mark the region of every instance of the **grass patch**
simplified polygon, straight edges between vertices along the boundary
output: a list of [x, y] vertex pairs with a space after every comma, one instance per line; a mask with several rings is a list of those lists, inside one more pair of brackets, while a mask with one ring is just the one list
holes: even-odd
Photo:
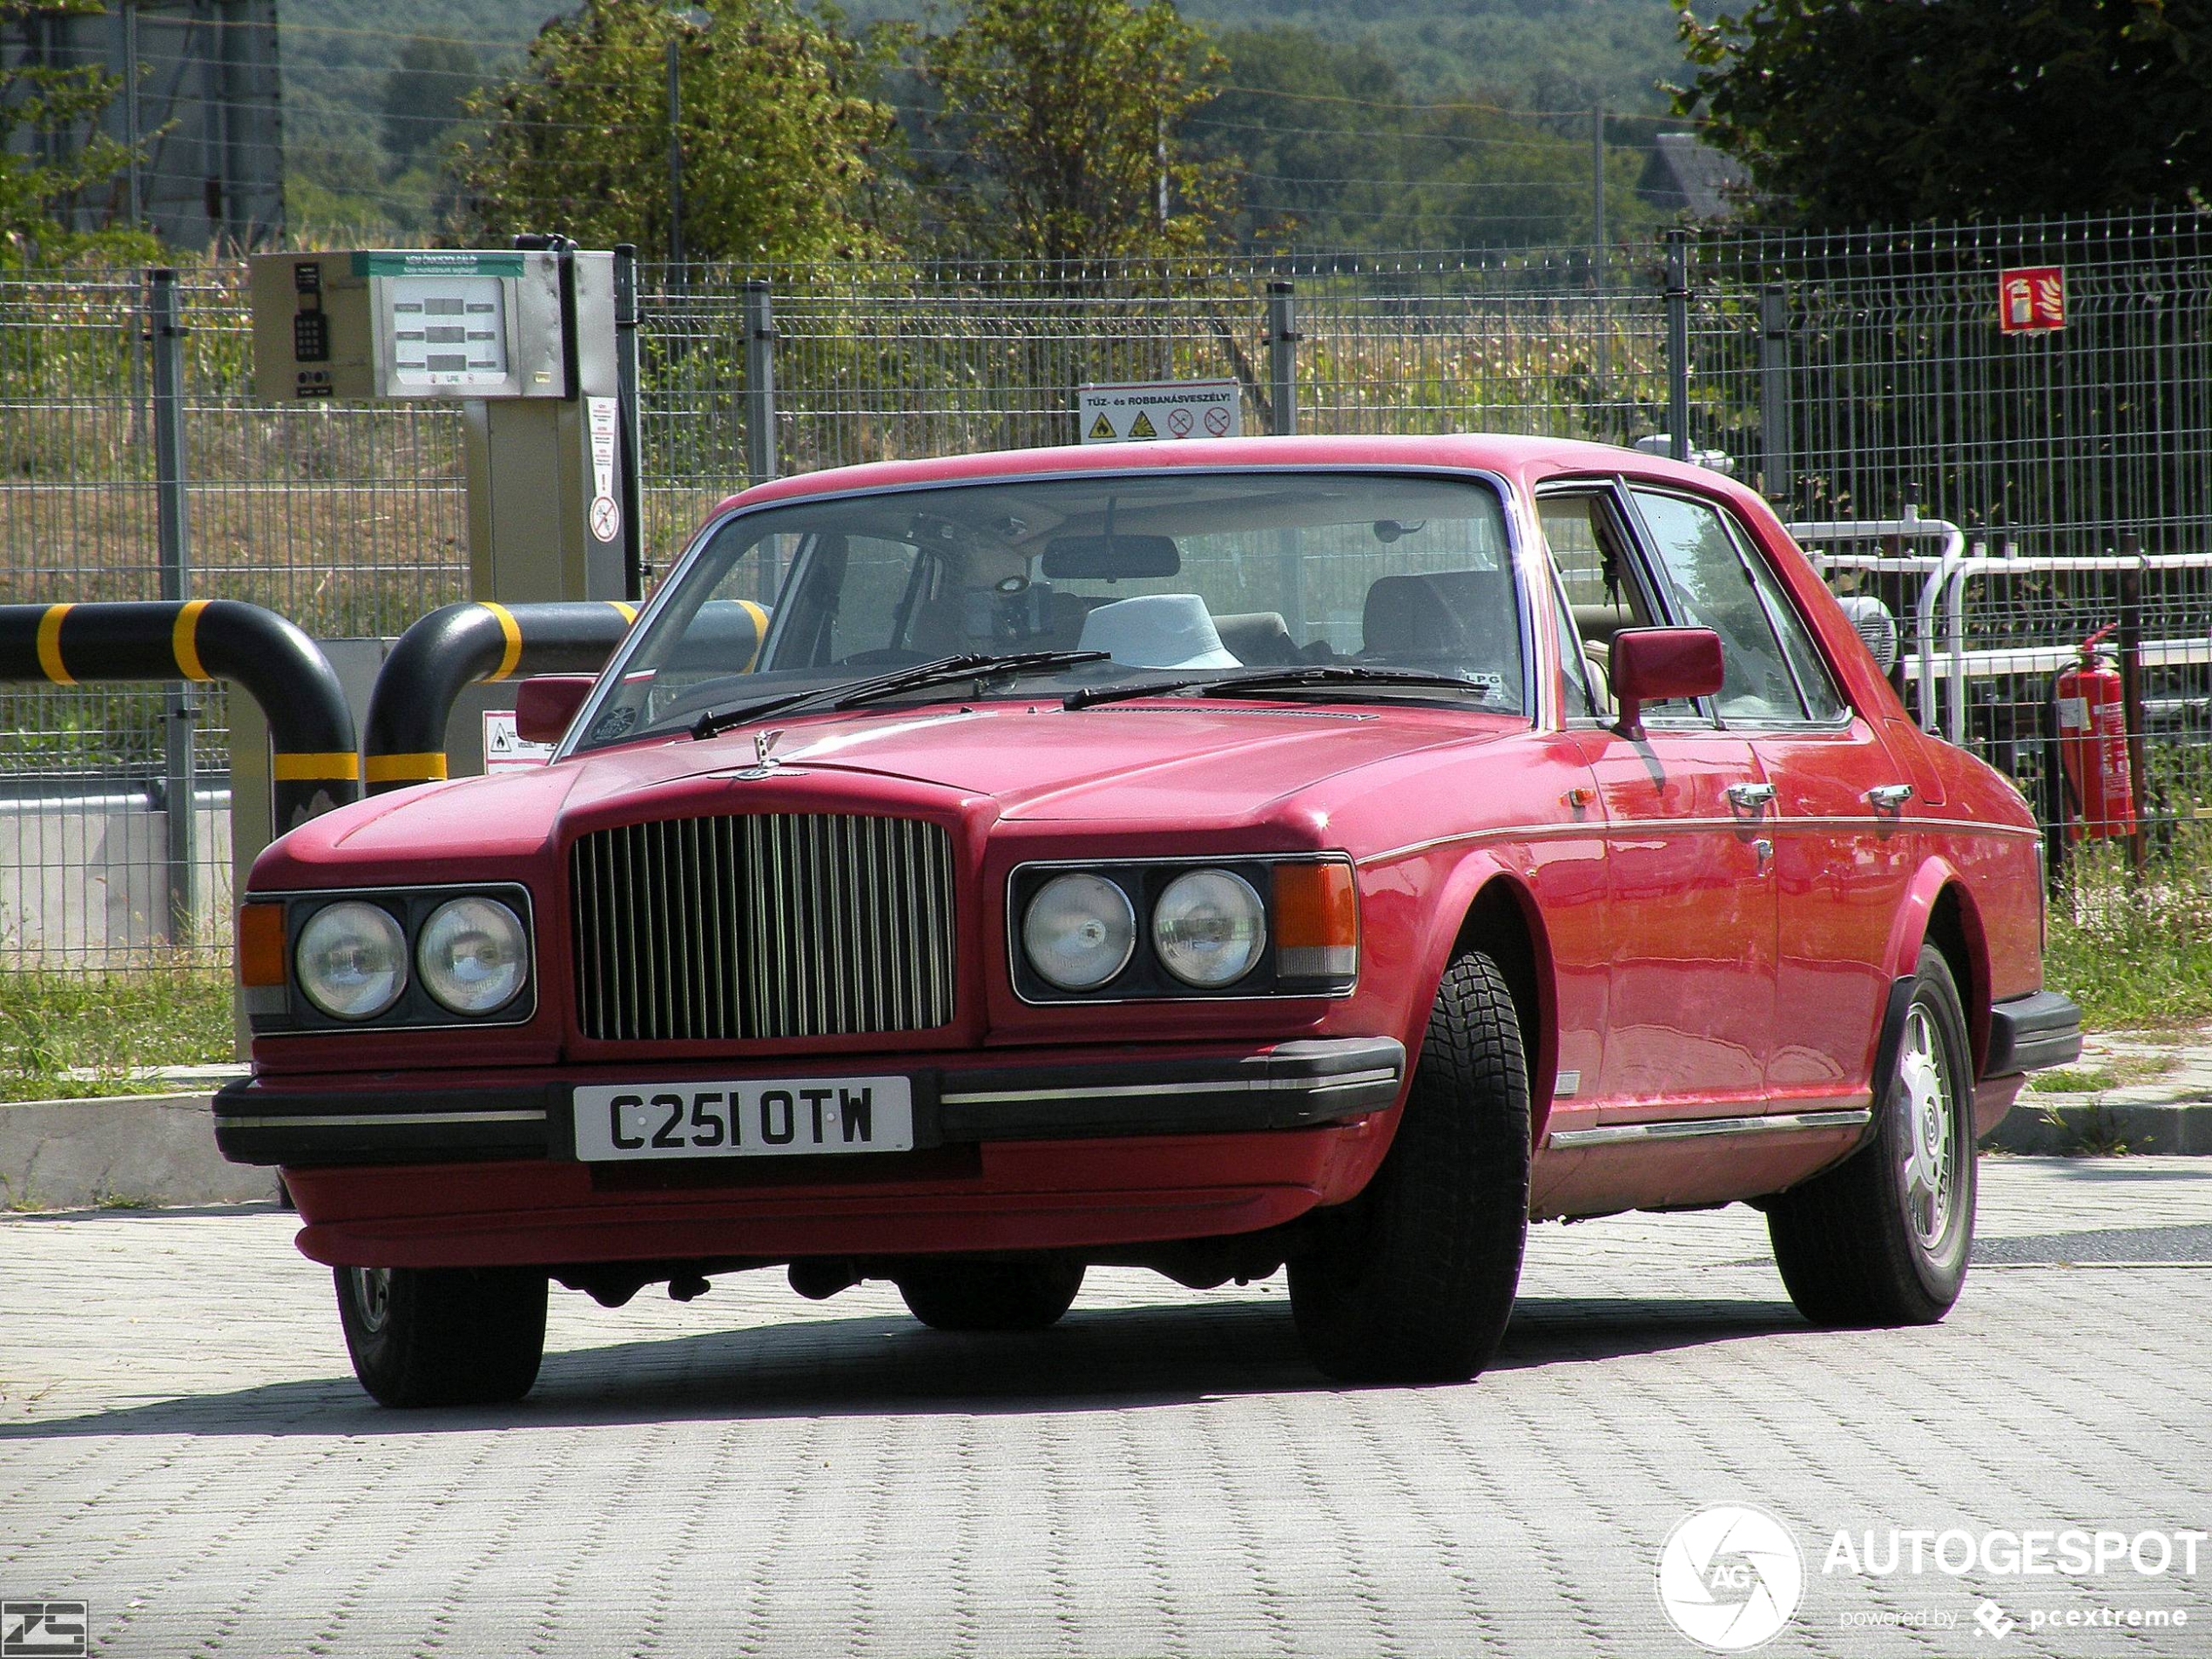
[[2033, 1073], [2029, 1084], [2030, 1090], [2044, 1093], [2093, 1093], [2153, 1082], [2170, 1075], [2180, 1064], [2178, 1055], [2121, 1055], [2094, 1065], [2054, 1069]]
[[[126, 1075], [140, 1068], [229, 1062], [235, 1057], [230, 973], [200, 958], [163, 956], [131, 969], [79, 974], [28, 969], [0, 973], [0, 1099], [18, 1100], [95, 1096], [131, 1091]], [[99, 1075], [94, 1079], [71, 1079], [63, 1074], [78, 1068], [93, 1068]]]
[[2212, 1022], [2212, 834], [2193, 824], [2183, 824], [2172, 848], [2155, 855], [2140, 882], [2129, 869], [2123, 843], [2077, 846], [2060, 894], [2053, 901], [2045, 981], [2078, 1001], [2090, 1030], [2167, 1030]]

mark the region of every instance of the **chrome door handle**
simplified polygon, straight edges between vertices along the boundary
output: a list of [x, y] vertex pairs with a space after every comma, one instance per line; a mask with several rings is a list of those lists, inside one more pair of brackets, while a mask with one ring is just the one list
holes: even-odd
[[1867, 799], [1875, 810], [1881, 812], [1898, 813], [1914, 794], [1914, 787], [1912, 784], [1898, 783], [1875, 786], [1867, 792]]
[[1757, 838], [1751, 843], [1757, 862], [1757, 871], [1760, 873], [1764, 873], [1772, 861], [1774, 850], [1772, 840], [1764, 838]]
[[1776, 786], [1770, 783], [1754, 782], [1739, 782], [1728, 786], [1725, 792], [1733, 806], [1739, 809], [1749, 811], [1763, 808], [1773, 800], [1777, 792]]

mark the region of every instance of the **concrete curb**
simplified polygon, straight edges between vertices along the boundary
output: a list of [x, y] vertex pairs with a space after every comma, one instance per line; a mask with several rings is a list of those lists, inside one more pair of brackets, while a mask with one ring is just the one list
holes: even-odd
[[2212, 1101], [2145, 1103], [2117, 1100], [2094, 1095], [2026, 1096], [1981, 1143], [1985, 1148], [2014, 1154], [2074, 1156], [2108, 1153], [2120, 1146], [2134, 1155], [2190, 1155], [2212, 1157]]
[[100, 1207], [183, 1206], [268, 1201], [276, 1195], [274, 1170], [228, 1163], [215, 1148], [210, 1094], [188, 1092], [152, 1096], [0, 1103], [0, 1205], [17, 1210], [64, 1210]]

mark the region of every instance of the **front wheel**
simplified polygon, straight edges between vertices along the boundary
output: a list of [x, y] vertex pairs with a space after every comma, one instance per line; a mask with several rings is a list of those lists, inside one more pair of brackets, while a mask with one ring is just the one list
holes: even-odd
[[537, 1375], [543, 1351], [549, 1287], [545, 1273], [528, 1269], [399, 1269], [337, 1267], [334, 1276], [344, 1336], [356, 1375], [366, 1392], [385, 1406], [408, 1407], [493, 1404], [517, 1400], [529, 1392]]
[[1454, 960], [1444, 976], [1394, 1142], [1369, 1187], [1350, 1204], [1315, 1218], [1318, 1233], [1288, 1264], [1294, 1321], [1308, 1355], [1322, 1372], [1340, 1380], [1400, 1383], [1466, 1380], [1485, 1366], [1502, 1337], [1514, 1302], [1527, 1228], [1530, 1165], [1530, 1113], [1525, 1057], [1516, 1013], [1503, 977], [1488, 956], [1471, 952]]
[[1887, 1077], [1878, 1080], [1876, 1132], [1868, 1144], [1837, 1168], [1770, 1201], [1768, 1220], [1776, 1261], [1794, 1304], [1814, 1324], [1848, 1328], [1937, 1323], [1959, 1294], [1971, 1253], [1977, 1189], [1971, 1049], [1956, 985], [1946, 958], [1932, 947], [1922, 948], [1897, 1055]]

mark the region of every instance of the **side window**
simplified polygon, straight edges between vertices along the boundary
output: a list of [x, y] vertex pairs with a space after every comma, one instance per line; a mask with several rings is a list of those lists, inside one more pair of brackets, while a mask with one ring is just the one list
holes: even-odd
[[1678, 617], [1685, 624], [1710, 628], [1720, 635], [1725, 678], [1716, 704], [1722, 720], [1751, 725], [1803, 721], [1808, 718], [1751, 569], [1717, 508], [1683, 497], [1640, 489], [1633, 493]]
[[[1539, 519], [1552, 560], [1563, 608], [1562, 631], [1580, 638], [1561, 640], [1562, 661], [1575, 658], [1568, 666], [1568, 713], [1580, 713], [1584, 704], [1601, 718], [1610, 718], [1615, 707], [1609, 683], [1611, 643], [1621, 630], [1653, 625], [1658, 620], [1638, 579], [1629, 537], [1616, 514], [1612, 493], [1588, 489], [1546, 493], [1537, 500]], [[1674, 699], [1648, 705], [1646, 718], [1662, 720], [1696, 718], [1696, 707], [1686, 700]]]
[[840, 663], [876, 653], [893, 652], [905, 642], [898, 638], [899, 610], [913, 577], [917, 550], [909, 543], [856, 535], [846, 537], [846, 569], [831, 627], [831, 660]]
[[1730, 517], [1727, 522], [1758, 595], [1778, 636], [1810, 717], [1816, 721], [1832, 721], [1843, 718], [1848, 709], [1804, 619], [1796, 610], [1787, 592], [1743, 525]]

